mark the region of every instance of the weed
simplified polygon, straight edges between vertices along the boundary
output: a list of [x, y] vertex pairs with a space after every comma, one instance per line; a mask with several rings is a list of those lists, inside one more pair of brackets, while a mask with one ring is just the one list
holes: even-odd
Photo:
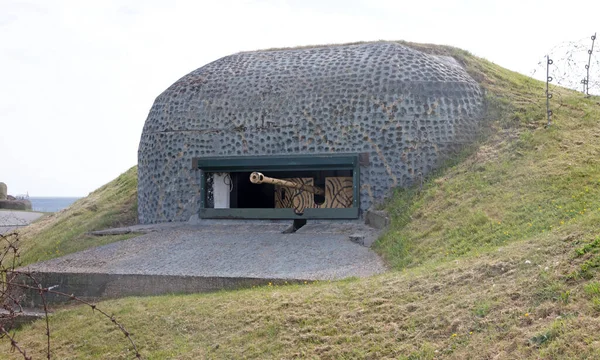
[[412, 353], [406, 357], [400, 357], [400, 359], [407, 360], [430, 360], [435, 359], [436, 351], [435, 353], [435, 348], [429, 343], [425, 342], [420, 348], [418, 351]]
[[489, 314], [489, 313], [491, 309], [491, 304], [487, 301], [479, 301], [475, 303], [473, 310], [473, 314], [478, 317], [484, 317]]
[[580, 257], [588, 253], [597, 253], [600, 249], [600, 238], [596, 238], [594, 241], [581, 247], [576, 250], [576, 257]]
[[567, 276], [567, 279], [584, 279], [588, 280], [594, 277], [597, 269], [600, 268], [600, 255], [596, 255], [579, 266], [579, 269], [574, 271]]
[[552, 324], [551, 328], [548, 330], [529, 339], [529, 343], [533, 345], [538, 347], [546, 344], [554, 340], [560, 336], [563, 332], [564, 322], [561, 320], [555, 320]]
[[570, 300], [570, 298], [571, 292], [568, 290], [560, 293], [559, 298], [560, 302], [564, 304], [568, 304]]
[[535, 304], [539, 304], [548, 301], [561, 301], [564, 303], [568, 303], [570, 294], [570, 292], [564, 290], [564, 286], [563, 282], [556, 279], [551, 276], [546, 272], [542, 272], [539, 277], [538, 285], [534, 292]]
[[584, 285], [584, 290], [585, 294], [589, 297], [600, 296], [600, 282], [594, 281], [595, 282], [591, 282]]
[[593, 296], [591, 300], [591, 306], [593, 310], [597, 313], [600, 313], [600, 297], [598, 296]]

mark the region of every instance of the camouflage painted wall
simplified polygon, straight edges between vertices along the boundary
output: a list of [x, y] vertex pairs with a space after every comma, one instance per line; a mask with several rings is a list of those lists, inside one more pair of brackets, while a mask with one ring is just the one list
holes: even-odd
[[384, 198], [392, 187], [407, 185], [434, 169], [442, 158], [459, 145], [474, 139], [483, 109], [483, 94], [479, 86], [453, 58], [430, 55], [396, 43], [378, 42], [356, 45], [346, 45], [238, 53], [218, 60], [202, 67], [183, 77], [158, 96], [150, 111], [142, 133], [138, 155], [138, 190], [140, 223], [188, 220], [190, 216], [198, 212], [200, 191], [199, 172], [191, 168], [192, 157], [225, 156], [259, 156], [321, 153], [369, 153], [370, 165], [361, 168], [360, 204], [363, 211]]

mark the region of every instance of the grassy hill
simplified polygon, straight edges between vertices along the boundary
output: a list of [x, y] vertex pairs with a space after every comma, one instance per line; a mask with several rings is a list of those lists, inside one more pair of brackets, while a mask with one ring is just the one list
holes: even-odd
[[600, 104], [598, 99], [585, 99], [582, 94], [560, 89], [554, 91], [554, 124], [546, 129], [544, 88], [542, 83], [501, 68], [483, 60], [458, 52], [458, 57], [487, 90], [491, 126], [485, 138], [467, 151], [468, 156], [454, 160], [454, 164], [427, 182], [423, 188], [399, 191], [388, 207], [394, 219], [391, 231], [379, 242], [378, 249], [397, 269], [489, 250], [516, 240], [522, 240], [548, 232], [561, 231], [571, 225], [583, 226], [584, 218], [598, 214], [600, 187], [600, 167], [597, 159], [600, 152]]
[[114, 180], [93, 192], [86, 197], [77, 201], [65, 210], [45, 216], [38, 221], [21, 230], [21, 242], [20, 247], [23, 265], [57, 257], [89, 248], [128, 238], [134, 235], [125, 235], [97, 237], [88, 235], [89, 232], [106, 228], [124, 226], [137, 223], [137, 167], [133, 167]]
[[[374, 246], [395, 270], [375, 277], [337, 282], [261, 288], [215, 294], [129, 298], [103, 302], [101, 306], [112, 312], [128, 327], [147, 359], [244, 358], [337, 358], [462, 359], [466, 358], [529, 359], [600, 358], [600, 284], [597, 272], [600, 264], [600, 100], [566, 90], [554, 90], [554, 124], [546, 129], [544, 84], [454, 48], [411, 44], [426, 51], [455, 56], [486, 90], [488, 112], [483, 137], [418, 188], [398, 191], [387, 206], [393, 220], [390, 229]], [[131, 358], [121, 334], [99, 317], [90, 316], [88, 308], [76, 308], [58, 312], [51, 318], [56, 358]], [[39, 355], [45, 344], [43, 323], [36, 323], [17, 334], [21, 344]], [[84, 218], [96, 227], [96, 217], [89, 214]], [[86, 228], [72, 218], [78, 229]], [[52, 227], [60, 222], [47, 220]], [[133, 188], [133, 179], [125, 185]]]

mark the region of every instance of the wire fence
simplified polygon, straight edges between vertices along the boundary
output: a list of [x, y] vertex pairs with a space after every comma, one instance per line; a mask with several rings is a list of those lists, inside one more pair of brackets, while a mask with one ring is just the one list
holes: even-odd
[[[575, 41], [564, 42], [553, 47], [547, 53], [538, 63], [531, 73], [532, 77], [539, 78], [548, 71], [553, 80], [553, 84], [567, 88], [579, 91], [587, 95], [600, 95], [600, 48], [596, 43], [596, 33], [590, 37], [586, 37]], [[548, 58], [553, 59], [548, 69], [547, 62]]]
[[547, 54], [546, 59], [546, 92], [545, 90], [546, 98], [546, 104], [547, 122], [546, 127], [550, 126], [551, 124], [552, 117], [553, 113], [551, 109], [550, 108], [550, 100], [553, 96], [549, 89], [550, 82], [554, 81], [553, 80], [553, 79], [550, 75], [550, 65], [553, 65], [553, 60]]
[[55, 290], [58, 287], [40, 283], [36, 278], [34, 273], [17, 269], [20, 267], [19, 235], [16, 231], [6, 234], [0, 234], [0, 304], [2, 308], [0, 315], [0, 341], [5, 340], [9, 342], [12, 350], [18, 352], [26, 360], [32, 359], [26, 347], [19, 343], [16, 338], [16, 330], [19, 318], [27, 313], [24, 305], [25, 295], [30, 296], [35, 292], [40, 297], [45, 321], [46, 348], [45, 352], [47, 360], [52, 358], [51, 330], [49, 320], [50, 311], [46, 297], [51, 294], [88, 306], [96, 313], [100, 314], [111, 322], [119, 329], [131, 346], [130, 350], [135, 358], [141, 359], [142, 357], [129, 331], [113, 315], [106, 312], [93, 303], [80, 298], [73, 294], [69, 294]]
[[595, 34], [591, 36], [592, 43], [591, 47], [592, 48], [588, 50], [588, 62], [585, 66], [586, 72], [586, 77], [581, 81], [583, 85], [584, 89], [583, 91], [589, 96], [590, 95], [589, 91], [590, 77], [590, 71], [592, 56], [594, 53], [594, 48], [596, 37], [596, 32]]
[[553, 120], [553, 107], [563, 105], [560, 87], [578, 91], [584, 96], [600, 95], [600, 48], [596, 43], [596, 33], [591, 36], [574, 41], [564, 42], [550, 49], [544, 57], [531, 72], [531, 77], [540, 79], [544, 76], [545, 90], [547, 127], [551, 125]]

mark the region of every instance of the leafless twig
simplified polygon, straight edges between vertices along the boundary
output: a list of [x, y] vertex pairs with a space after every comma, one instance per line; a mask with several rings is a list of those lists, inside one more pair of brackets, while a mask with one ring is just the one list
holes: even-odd
[[93, 311], [97, 311], [112, 322], [124, 335], [132, 346], [136, 358], [141, 359], [142, 357], [129, 331], [112, 315], [97, 307], [97, 305], [73, 295], [54, 290], [54, 286], [45, 287], [37, 280], [34, 273], [26, 271], [17, 270], [20, 258], [18, 245], [19, 237], [18, 233], [14, 232], [4, 235], [0, 234], [0, 238], [3, 248], [0, 252], [0, 303], [6, 311], [0, 319], [0, 339], [5, 338], [10, 341], [12, 349], [17, 350], [26, 360], [31, 358], [10, 333], [10, 329], [14, 327], [15, 319], [24, 313], [19, 297], [12, 294], [15, 289], [29, 290], [39, 295], [43, 306], [45, 322], [47, 343], [46, 350], [47, 359], [51, 359], [51, 336], [49, 320], [49, 308], [47, 298], [48, 294], [57, 295], [90, 307]]

